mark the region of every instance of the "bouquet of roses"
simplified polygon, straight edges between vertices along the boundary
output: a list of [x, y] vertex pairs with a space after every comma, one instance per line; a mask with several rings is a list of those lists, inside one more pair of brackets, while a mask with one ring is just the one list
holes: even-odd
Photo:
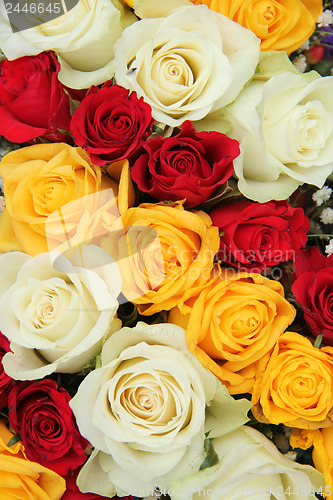
[[197, 500], [204, 495], [216, 499], [309, 499], [333, 497], [333, 55], [333, 10], [319, 0], [138, 0], [12, 1], [0, 6], [0, 134], [1, 138], [0, 295], [0, 496], [5, 500], [62, 500], [165, 497], [174, 500]]

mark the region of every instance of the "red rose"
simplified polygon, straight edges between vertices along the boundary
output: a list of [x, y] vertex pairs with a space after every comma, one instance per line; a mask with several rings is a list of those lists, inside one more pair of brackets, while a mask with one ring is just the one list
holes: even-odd
[[10, 391], [16, 382], [10, 377], [6, 374], [3, 368], [2, 361], [3, 356], [8, 352], [10, 352], [10, 344], [7, 338], [0, 332], [0, 409], [7, 407], [8, 401], [8, 396]]
[[180, 133], [172, 137], [165, 138], [159, 137], [153, 138], [142, 144], [147, 154], [141, 154], [134, 164], [131, 175], [141, 191], [146, 192], [162, 201], [171, 200], [176, 201], [186, 199], [185, 206], [194, 207], [205, 201], [211, 196], [218, 186], [224, 183], [233, 174], [233, 161], [239, 154], [239, 145], [237, 141], [229, 138], [222, 133], [214, 132], [197, 132], [190, 121], [184, 121]]
[[117, 85], [110, 86], [110, 82], [106, 82], [102, 88], [92, 87], [88, 92], [73, 115], [70, 130], [77, 145], [85, 148], [89, 153], [93, 163], [100, 166], [116, 161], [124, 159], [132, 160], [141, 148], [141, 142], [152, 133], [153, 120], [151, 116], [151, 108], [142, 98], [138, 99], [134, 91], [129, 96], [129, 90]]
[[25, 381], [14, 386], [9, 395], [8, 401], [9, 415], [9, 423], [15, 431], [20, 434], [28, 459], [32, 461], [37, 462], [63, 476], [67, 474], [70, 469], [75, 469], [86, 461], [85, 450], [89, 443], [80, 434], [77, 428], [75, 418], [68, 403], [72, 397], [62, 388], [57, 389], [56, 381], [45, 379], [38, 381]]
[[317, 247], [311, 247], [299, 251], [295, 260], [295, 272], [297, 278], [293, 284], [292, 290], [297, 301], [304, 311], [304, 319], [315, 336], [322, 334], [326, 344], [333, 346], [333, 255], [326, 257], [322, 255]]
[[272, 201], [263, 204], [247, 201], [240, 201], [222, 205], [212, 211], [210, 215], [214, 225], [219, 227], [221, 232], [219, 258], [225, 262], [253, 272], [260, 272], [266, 267], [271, 267], [281, 262], [293, 259], [300, 247], [305, 245], [310, 222], [304, 213], [303, 209], [291, 207], [287, 201], [276, 202]]
[[53, 53], [45, 52], [34, 56], [26, 56], [10, 61], [6, 59], [0, 62], [0, 134], [10, 141], [20, 143], [29, 141], [40, 136], [54, 142], [70, 142], [69, 135], [64, 135], [58, 129], [69, 130], [71, 117], [69, 99], [57, 77], [60, 66]]

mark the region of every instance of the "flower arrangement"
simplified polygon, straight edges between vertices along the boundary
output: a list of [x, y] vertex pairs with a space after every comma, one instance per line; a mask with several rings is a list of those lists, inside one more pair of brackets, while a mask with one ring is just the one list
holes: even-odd
[[333, 498], [333, 4], [316, 0], [259, 1], [255, 0], [86, 0], [25, 3], [15, 0], [0, 8], [0, 133], [1, 137], [0, 294], [0, 497], [21, 500], [95, 500], [102, 498], [196, 500], [203, 496], [224, 500], [232, 498], [306, 499]]

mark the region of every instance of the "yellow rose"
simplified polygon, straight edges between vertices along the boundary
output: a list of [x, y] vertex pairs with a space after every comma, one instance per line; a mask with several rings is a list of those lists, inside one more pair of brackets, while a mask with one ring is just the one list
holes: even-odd
[[315, 348], [309, 340], [298, 333], [290, 332], [285, 332], [278, 340], [272, 352], [268, 363], [263, 374], [254, 384], [252, 400], [253, 406], [252, 411], [256, 419], [260, 421], [275, 424], [283, 423], [288, 426], [307, 429], [315, 429], [332, 425], [333, 419], [333, 347]]
[[[0, 164], [0, 175], [4, 180], [4, 190], [6, 207], [0, 218], [0, 252], [16, 250], [22, 251], [33, 256], [57, 248], [68, 239], [73, 238], [81, 232], [86, 236], [87, 231], [83, 227], [89, 211], [95, 211], [109, 199], [115, 206], [115, 200], [118, 190], [117, 183], [101, 172], [100, 168], [93, 165], [90, 161], [87, 153], [81, 148], [75, 148], [62, 143], [59, 144], [43, 144], [30, 146], [11, 152], [4, 157]], [[87, 238], [81, 238], [80, 242], [87, 242]]]
[[289, 0], [285, 1], [277, 0], [231, 0], [227, 1], [223, 0], [191, 0], [195, 5], [204, 4], [210, 8], [226, 16], [254, 32], [261, 41], [261, 50], [284, 50], [289, 54], [300, 47], [310, 36], [313, 32], [318, 18], [322, 11], [322, 0]]
[[54, 472], [35, 462], [31, 462], [26, 458], [23, 445], [20, 441], [8, 448], [7, 444], [14, 435], [7, 429], [5, 424], [1, 420], [0, 425], [0, 496], [2, 500], [26, 500], [30, 499], [39, 500], [60, 500], [66, 489], [66, 483], [64, 479]]
[[118, 264], [123, 280], [123, 293], [127, 299], [139, 305], [141, 314], [150, 315], [163, 310], [169, 310], [180, 301], [186, 290], [207, 280], [213, 267], [214, 257], [219, 247], [218, 228], [213, 226], [210, 217], [202, 212], [191, 212], [184, 209], [181, 201], [170, 204], [160, 203], [154, 204], [148, 203], [142, 204], [138, 207], [129, 208], [121, 218], [110, 229], [110, 234], [102, 240], [102, 248], [108, 251]]
[[256, 362], [262, 362], [279, 337], [293, 320], [295, 316], [295, 310], [284, 297], [283, 287], [279, 282], [266, 278], [259, 274], [224, 270], [221, 274], [217, 274], [202, 290], [193, 288], [186, 291], [176, 307], [170, 312], [169, 321], [177, 324], [186, 329], [188, 347], [197, 357], [204, 367], [210, 370], [226, 385], [231, 394], [238, 394], [251, 391], [256, 373]]
[[332, 498], [333, 494], [333, 426], [315, 430], [308, 430], [294, 429], [294, 430], [290, 438], [290, 443], [293, 448], [307, 449], [313, 446], [312, 458], [316, 469], [324, 475], [326, 487], [322, 494], [326, 498]]

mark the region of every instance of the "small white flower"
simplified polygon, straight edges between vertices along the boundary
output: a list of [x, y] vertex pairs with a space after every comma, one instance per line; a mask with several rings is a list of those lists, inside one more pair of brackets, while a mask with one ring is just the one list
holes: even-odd
[[304, 73], [306, 70], [307, 66], [306, 57], [303, 55], [301, 55], [294, 59], [293, 64], [298, 71], [302, 73]]
[[327, 246], [326, 244], [325, 251], [328, 256], [329, 256], [333, 254], [333, 240], [332, 238]]
[[307, 41], [303, 43], [299, 49], [299, 50], [303, 51], [304, 50], [308, 50], [310, 47], [310, 42], [309, 40], [305, 40]]
[[318, 18], [318, 23], [317, 21], [318, 27], [328, 26], [333, 23], [333, 12], [330, 10], [326, 9]]
[[312, 198], [314, 202], [315, 202], [317, 206], [320, 206], [325, 202], [329, 200], [332, 193], [332, 189], [327, 186], [323, 186], [322, 188], [313, 193]]
[[323, 209], [320, 215], [320, 219], [323, 224], [332, 224], [333, 222], [333, 209], [328, 207], [324, 209]]

